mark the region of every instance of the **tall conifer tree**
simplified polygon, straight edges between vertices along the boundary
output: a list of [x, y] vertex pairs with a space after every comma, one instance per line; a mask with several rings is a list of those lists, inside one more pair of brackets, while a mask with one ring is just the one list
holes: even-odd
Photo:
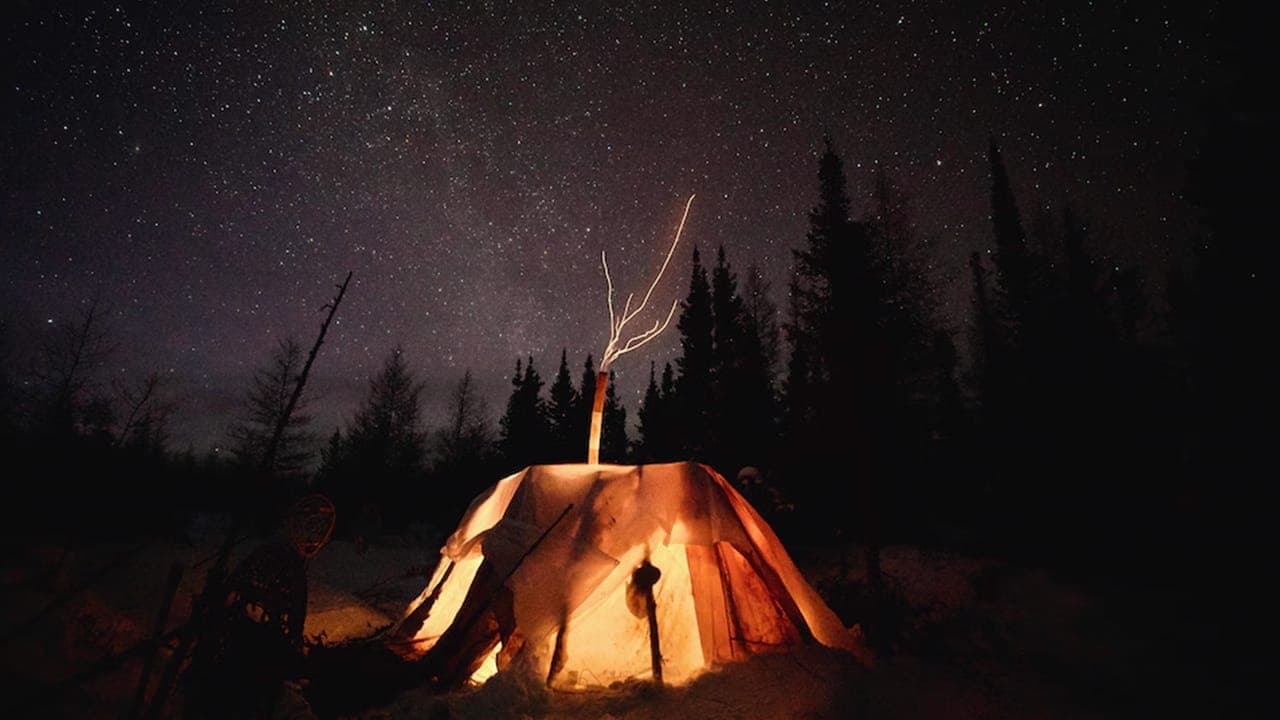
[[630, 460], [630, 444], [628, 439], [626, 410], [617, 395], [616, 374], [611, 369], [606, 390], [606, 398], [603, 412], [602, 427], [601, 462], [625, 463]]
[[563, 349], [557, 373], [549, 391], [549, 400], [547, 406], [549, 426], [549, 445], [547, 449], [551, 460], [555, 462], [572, 462], [581, 460], [581, 444], [586, 443], [582, 436], [578, 435], [581, 405], [579, 393], [573, 385], [567, 361], [567, 352]]
[[585, 359], [578, 389], [578, 408], [576, 412], [576, 416], [574, 453], [573, 457], [575, 462], [583, 462], [589, 457], [588, 445], [592, 408], [594, 400], [595, 386], [597, 374], [592, 355], [588, 354]]
[[713, 390], [713, 366], [714, 362], [713, 339], [713, 317], [711, 291], [706, 271], [701, 264], [699, 253], [695, 246], [692, 257], [689, 292], [682, 304], [678, 324], [681, 337], [681, 355], [677, 360], [678, 375], [676, 379], [675, 423], [672, 429], [680, 443], [680, 450], [686, 459], [705, 460], [711, 441], [709, 427], [714, 399]]
[[501, 436], [500, 443], [504, 459], [512, 470], [528, 465], [547, 462], [546, 440], [548, 433], [545, 403], [541, 396], [543, 382], [535, 368], [531, 354], [524, 365], [517, 359], [516, 372], [512, 379], [512, 392], [508, 400], [506, 411], [500, 421]]
[[661, 407], [662, 400], [655, 372], [655, 363], [651, 362], [648, 383], [638, 413], [638, 422], [634, 453], [637, 461], [643, 463], [659, 461], [662, 456], [660, 441], [662, 429]]

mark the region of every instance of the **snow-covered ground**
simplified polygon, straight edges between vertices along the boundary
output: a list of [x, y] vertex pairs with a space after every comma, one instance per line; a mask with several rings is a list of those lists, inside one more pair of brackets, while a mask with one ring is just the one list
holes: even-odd
[[[1215, 687], [1183, 662], [1178, 637], [1181, 615], [1157, 596], [1092, 592], [1043, 571], [1014, 567], [1000, 560], [894, 546], [881, 554], [883, 571], [897, 600], [884, 616], [893, 622], [895, 643], [872, 669], [863, 668], [850, 655], [820, 647], [760, 657], [704, 675], [687, 687], [658, 689], [643, 683], [592, 692], [553, 692], [500, 675], [483, 686], [445, 695], [413, 689], [351, 718], [562, 718], [566, 720], [632, 720], [682, 718], [1060, 718], [1180, 716], [1194, 708], [1212, 709]], [[171, 568], [181, 568], [183, 580], [165, 624], [171, 631], [190, 615], [192, 595], [201, 587], [216, 541], [116, 542], [70, 547], [53, 541], [28, 543], [7, 549], [0, 577], [0, 611], [0, 715], [8, 717], [128, 718]], [[386, 626], [423, 587], [436, 560], [434, 538], [427, 532], [414, 539], [361, 546], [334, 540], [309, 562], [306, 635], [310, 643], [335, 644], [369, 635]], [[798, 565], [843, 618], [857, 607], [849, 591], [862, 578], [856, 552], [834, 553], [791, 548]], [[315, 717], [300, 687], [277, 708], [281, 717]], [[163, 668], [170, 642], [154, 656]], [[237, 547], [236, 560], [251, 547]]]

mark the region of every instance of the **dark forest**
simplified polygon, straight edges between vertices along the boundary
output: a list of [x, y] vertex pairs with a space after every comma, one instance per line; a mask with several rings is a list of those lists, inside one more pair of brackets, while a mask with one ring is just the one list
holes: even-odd
[[[675, 257], [666, 281], [681, 288], [672, 328], [676, 352], [627, 369], [648, 376], [641, 402], [628, 404], [612, 373], [604, 406], [601, 462], [628, 465], [694, 460], [719, 471], [752, 503], [789, 547], [835, 549], [865, 569], [864, 583], [824, 590], [841, 614], [858, 620], [872, 645], [886, 654], [903, 647], [903, 608], [892, 601], [880, 569], [881, 550], [900, 545], [993, 558], [1047, 571], [1106, 593], [1140, 592], [1191, 624], [1165, 645], [1209, 666], [1207, 684], [1231, 688], [1223, 706], [1239, 707], [1236, 691], [1263, 673], [1256, 653], [1269, 633], [1273, 494], [1268, 463], [1276, 384], [1267, 312], [1276, 305], [1275, 252], [1268, 230], [1276, 153], [1274, 110], [1263, 96], [1264, 65], [1227, 47], [1229, 73], [1203, 104], [1183, 196], [1196, 223], [1163, 265], [1133, 263], [1116, 250], [1144, 242], [1098, 232], [1112, 220], [1087, 205], [1038, 202], [1008, 160], [1012, 147], [995, 127], [983, 148], [984, 175], [967, 177], [986, 198], [986, 215], [969, 219], [984, 238], [959, 269], [968, 306], [955, 308], [931, 271], [943, 260], [912, 214], [916, 198], [884, 167], [853, 166], [857, 140], [828, 132], [798, 178], [809, 196], [805, 236], [792, 239], [784, 288], [725, 244], [691, 238]], [[113, 335], [108, 303], [87, 295], [43, 345], [27, 345], [10, 316], [0, 326], [0, 453], [5, 497], [0, 533], [13, 564], [34, 545], [184, 539], [211, 522], [237, 541], [270, 537], [296, 500], [318, 493], [334, 504], [334, 540], [374, 546], [410, 536], [439, 544], [480, 491], [531, 464], [584, 463], [599, 354], [566, 347], [554, 354], [511, 356], [505, 406], [489, 407], [482, 389], [486, 364], [467, 362], [445, 391], [425, 383], [421, 368], [441, 365], [398, 344], [364, 370], [365, 396], [336, 429], [314, 423], [308, 374], [340, 342], [304, 325], [265, 348], [247, 386], [220, 389], [236, 399], [237, 412], [218, 453], [176, 447], [169, 423], [184, 399], [166, 388], [164, 376], [106, 373], [108, 356], [148, 352]], [[445, 423], [427, 423], [423, 395], [435, 391], [448, 411]], [[334, 283], [326, 307], [329, 317], [343, 317], [346, 283]]]

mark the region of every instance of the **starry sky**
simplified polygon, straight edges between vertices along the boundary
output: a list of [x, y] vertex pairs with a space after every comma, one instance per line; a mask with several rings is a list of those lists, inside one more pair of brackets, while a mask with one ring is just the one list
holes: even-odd
[[[689, 254], [696, 245], [707, 262], [722, 244], [735, 271], [756, 263], [773, 284], [772, 300], [783, 308], [792, 250], [803, 245], [825, 132], [845, 160], [856, 212], [866, 210], [873, 168], [881, 165], [906, 192], [950, 321], [964, 321], [968, 253], [989, 244], [987, 137], [999, 140], [1025, 217], [1068, 201], [1092, 222], [1098, 248], [1159, 275], [1186, 236], [1192, 219], [1182, 193], [1202, 100], [1221, 72], [1213, 52], [1216, 4], [1105, 2], [650, 3], [404, 2], [12, 2], [5, 3], [0, 150], [0, 297], [11, 343], [26, 348], [96, 298], [119, 345], [104, 373], [118, 377], [162, 371], [180, 404], [171, 428], [176, 446], [218, 447], [256, 368], [287, 335], [309, 348], [338, 283], [351, 271], [352, 280], [308, 385], [315, 430], [325, 436], [352, 414], [388, 351], [398, 344], [421, 381], [427, 425], [442, 422], [447, 392], [469, 367], [488, 398], [492, 420], [502, 412], [516, 358], [530, 355], [549, 384], [564, 347], [576, 382], [588, 352], [598, 360], [608, 335], [601, 251], [605, 251], [618, 292], [644, 291], [662, 260], [688, 195], [696, 195], [677, 257], [652, 299], [656, 317], [687, 292]], [[657, 340], [614, 365], [632, 420], [652, 362], [674, 361], [679, 337], [672, 327]]]

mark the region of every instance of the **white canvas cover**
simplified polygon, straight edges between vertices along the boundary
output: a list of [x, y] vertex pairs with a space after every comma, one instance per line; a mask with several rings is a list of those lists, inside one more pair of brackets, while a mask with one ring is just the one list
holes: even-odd
[[857, 634], [846, 627], [802, 575], [769, 525], [721, 475], [703, 464], [682, 462], [640, 466], [573, 464], [531, 466], [501, 480], [473, 500], [457, 528], [441, 549], [442, 556], [427, 587], [408, 607], [393, 633], [393, 642], [402, 656], [433, 661], [444, 679], [482, 681], [502, 667], [547, 677], [557, 636], [561, 634], [563, 666], [553, 675], [555, 687], [607, 686], [613, 682], [652, 677], [648, 618], [632, 587], [633, 572], [646, 558], [662, 572], [654, 588], [663, 682], [680, 685], [717, 664], [812, 641], [862, 654]]

